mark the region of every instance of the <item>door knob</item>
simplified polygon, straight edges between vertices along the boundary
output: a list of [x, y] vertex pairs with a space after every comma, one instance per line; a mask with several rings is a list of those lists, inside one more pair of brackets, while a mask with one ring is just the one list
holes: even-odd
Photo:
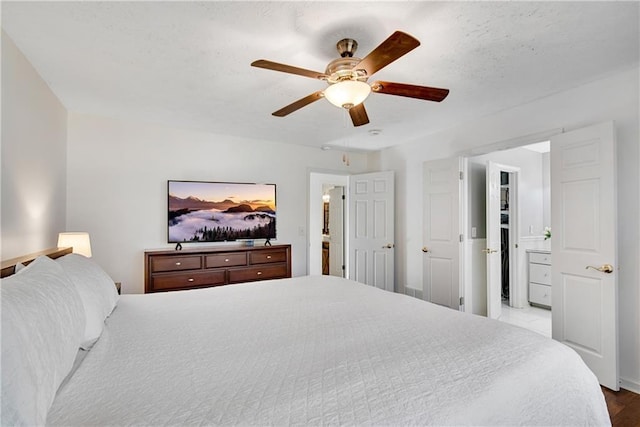
[[426, 253], [430, 251], [429, 250], [425, 245], [422, 249], [422, 252]]
[[487, 254], [489, 254], [497, 252], [498, 251], [493, 249], [488, 248], [484, 249], [481, 251]]
[[609, 274], [613, 272], [614, 270], [613, 266], [609, 264], [605, 264], [599, 267], [589, 266], [586, 267], [586, 269], [592, 268], [590, 269], [592, 269]]
[[385, 248], [389, 249], [394, 248], [395, 245], [393, 244], [388, 244], [384, 246], [383, 245], [383, 249]]

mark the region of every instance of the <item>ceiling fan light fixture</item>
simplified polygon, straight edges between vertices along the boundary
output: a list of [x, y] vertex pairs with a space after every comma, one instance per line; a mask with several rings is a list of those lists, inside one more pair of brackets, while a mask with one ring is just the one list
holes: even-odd
[[371, 87], [365, 82], [355, 80], [346, 80], [331, 85], [325, 89], [324, 96], [329, 102], [338, 107], [348, 109], [360, 104], [366, 99], [371, 92]]

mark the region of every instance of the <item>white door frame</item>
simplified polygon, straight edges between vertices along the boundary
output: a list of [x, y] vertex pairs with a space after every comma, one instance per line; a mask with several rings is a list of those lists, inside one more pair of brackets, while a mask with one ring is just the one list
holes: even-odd
[[[312, 275], [322, 275], [322, 230], [323, 226], [322, 207], [323, 184], [341, 186], [345, 188], [345, 197], [348, 197], [349, 179], [349, 175], [337, 172], [309, 170], [308, 193], [308, 210], [307, 239], [308, 243], [307, 254], [307, 274]], [[348, 239], [343, 239], [344, 244], [345, 268], [348, 273]], [[348, 223], [349, 213], [347, 208], [344, 212], [344, 232], [346, 236], [348, 232]], [[348, 206], [348, 198], [347, 200], [345, 206]]]

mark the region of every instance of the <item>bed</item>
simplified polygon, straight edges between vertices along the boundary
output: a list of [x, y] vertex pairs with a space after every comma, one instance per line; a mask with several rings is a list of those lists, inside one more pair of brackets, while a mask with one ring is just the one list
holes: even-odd
[[[5, 353], [5, 321], [11, 326], [26, 319], [4, 317], [21, 315], [12, 307], [18, 287], [50, 287], [52, 277], [30, 279], [28, 268], [2, 281], [3, 337], [3, 424], [92, 425], [555, 425], [610, 425], [604, 398], [596, 378], [572, 349], [538, 334], [497, 321], [455, 311], [403, 295], [387, 292], [345, 279], [327, 276], [310, 276], [167, 293], [114, 296], [113, 291], [102, 289], [107, 308], [98, 337], [81, 350], [84, 328], [78, 326], [66, 355], [46, 397], [37, 388], [21, 391], [19, 381], [33, 380], [33, 375], [5, 380], [6, 361], [20, 364]], [[108, 282], [97, 263], [73, 253], [52, 261], [34, 263], [40, 275], [71, 256], [81, 268], [62, 274], [77, 286], [92, 286], [97, 277], [104, 289]], [[19, 407], [21, 400], [14, 397], [16, 386], [21, 396], [33, 392], [43, 404], [35, 412]], [[34, 339], [25, 339], [23, 352], [43, 350], [29, 347], [41, 345]], [[81, 297], [86, 322], [93, 316]], [[45, 360], [37, 370], [56, 364]], [[74, 328], [66, 325], [62, 333]]]

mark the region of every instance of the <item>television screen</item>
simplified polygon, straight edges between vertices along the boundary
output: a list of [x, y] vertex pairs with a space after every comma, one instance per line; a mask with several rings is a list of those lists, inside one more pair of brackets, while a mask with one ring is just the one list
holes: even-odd
[[187, 181], [168, 181], [168, 243], [233, 241], [240, 239], [276, 239], [276, 184], [268, 184]]

